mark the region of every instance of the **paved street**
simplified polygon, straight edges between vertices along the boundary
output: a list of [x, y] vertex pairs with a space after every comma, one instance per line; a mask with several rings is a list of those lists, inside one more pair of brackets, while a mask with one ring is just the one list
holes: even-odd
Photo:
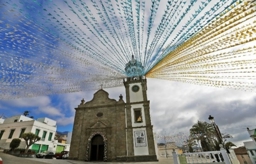
[[38, 161], [39, 162], [32, 161], [34, 160], [29, 160], [26, 158], [21, 158], [17, 157], [7, 154], [0, 152], [0, 157], [2, 158], [3, 162], [3, 164], [46, 164], [46, 163]]
[[[3, 160], [3, 164], [98, 164], [96, 163], [102, 164], [103, 162], [92, 162], [78, 161], [73, 160], [49, 159], [28, 158], [23, 158], [14, 156], [0, 152], [0, 156]], [[138, 162], [138, 164], [144, 164], [142, 163], [149, 164], [173, 164], [172, 159], [170, 158], [166, 159], [162, 159], [158, 161], [160, 162]], [[135, 162], [117, 162], [114, 164], [130, 164]], [[104, 162], [110, 164], [115, 162]]]

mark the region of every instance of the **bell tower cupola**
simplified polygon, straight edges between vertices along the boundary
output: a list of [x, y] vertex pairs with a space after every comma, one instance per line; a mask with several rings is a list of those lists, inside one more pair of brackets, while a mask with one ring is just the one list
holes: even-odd
[[125, 67], [125, 70], [127, 77], [132, 77], [143, 76], [144, 74], [144, 66], [143, 68], [142, 63], [136, 60], [132, 54], [132, 60], [127, 63]]

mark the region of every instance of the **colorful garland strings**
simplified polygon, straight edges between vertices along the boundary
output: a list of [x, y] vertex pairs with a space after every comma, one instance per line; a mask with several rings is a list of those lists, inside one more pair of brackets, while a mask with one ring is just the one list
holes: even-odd
[[144, 65], [144, 75], [148, 77], [159, 78], [203, 85], [249, 90], [255, 89], [255, 1], [227, 0], [176, 0], [172, 1], [166, 0], [91, 0], [87, 1], [79, 0], [70, 1], [66, 0], [58, 1], [32, 0], [1, 0], [0, 5], [0, 78], [1, 83], [0, 94], [0, 99], [4, 99], [74, 92], [110, 87], [121, 86], [123, 78], [127, 76], [124, 69], [126, 64], [131, 60], [132, 55]]

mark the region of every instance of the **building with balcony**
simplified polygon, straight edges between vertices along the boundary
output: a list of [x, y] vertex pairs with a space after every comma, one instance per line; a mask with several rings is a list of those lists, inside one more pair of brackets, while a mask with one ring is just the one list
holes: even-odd
[[36, 152], [41, 152], [50, 151], [55, 152], [58, 150], [63, 151], [61, 150], [69, 149], [69, 144], [60, 144], [55, 140], [55, 136], [57, 128], [56, 121], [53, 120], [49, 118], [39, 118], [36, 120], [32, 118], [24, 116], [25, 115], [17, 115], [19, 116], [14, 116], [6, 119], [0, 118], [0, 148], [5, 149], [10, 149], [9, 146], [12, 139], [16, 138], [20, 138], [21, 140], [20, 146], [18, 148], [24, 149], [26, 146], [25, 142], [21, 137], [23, 133], [28, 133], [30, 132], [35, 134], [39, 136], [41, 139], [30, 147], [30, 149]]
[[244, 145], [249, 156], [253, 164], [256, 164], [256, 129], [251, 129], [247, 128], [247, 130], [249, 134], [252, 139], [252, 141], [248, 141], [244, 142]]

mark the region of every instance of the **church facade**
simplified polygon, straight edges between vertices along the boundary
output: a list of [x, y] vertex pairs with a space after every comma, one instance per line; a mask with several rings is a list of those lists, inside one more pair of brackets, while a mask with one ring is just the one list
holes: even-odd
[[98, 90], [91, 101], [85, 102], [83, 99], [76, 109], [70, 151], [70, 158], [73, 159], [89, 161], [157, 161], [153, 132], [153, 128], [150, 117], [150, 103], [147, 97], [147, 79], [143, 76], [137, 76], [135, 77], [128, 77], [123, 80], [126, 93], [126, 103], [123, 99], [122, 95], [119, 96], [119, 100], [110, 99], [108, 93], [102, 89]]

